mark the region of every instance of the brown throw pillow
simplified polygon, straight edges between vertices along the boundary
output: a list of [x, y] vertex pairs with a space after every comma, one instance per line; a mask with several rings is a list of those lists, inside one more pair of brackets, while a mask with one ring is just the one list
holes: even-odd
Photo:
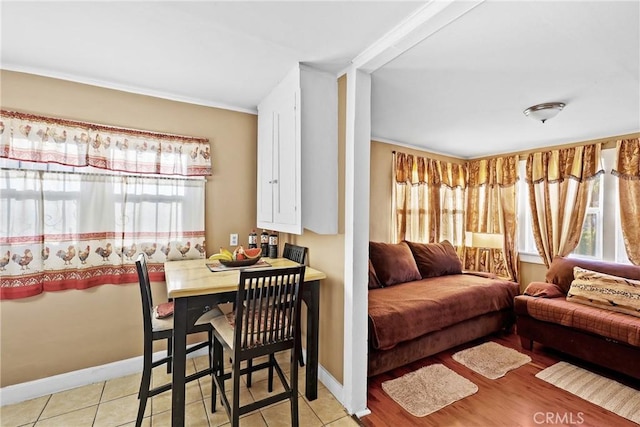
[[369, 256], [372, 264], [380, 283], [383, 287], [422, 279], [417, 266], [411, 251], [408, 246], [404, 243], [393, 244], [377, 242], [369, 242]]
[[547, 298], [551, 298], [560, 297], [565, 295], [558, 286], [552, 283], [538, 282], [531, 282], [527, 287], [524, 292], [525, 295], [536, 297]]
[[368, 263], [369, 267], [369, 272], [368, 289], [375, 289], [380, 288], [382, 287], [376, 273], [372, 263], [370, 259]]
[[406, 241], [414, 257], [422, 278], [434, 277], [452, 274], [462, 274], [462, 264], [452, 244], [445, 240], [439, 243], [431, 243], [425, 244]]

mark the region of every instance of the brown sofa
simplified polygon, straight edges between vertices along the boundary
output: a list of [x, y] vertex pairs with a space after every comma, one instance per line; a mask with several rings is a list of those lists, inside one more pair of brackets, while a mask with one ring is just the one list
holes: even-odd
[[557, 257], [553, 261], [546, 275], [546, 282], [533, 282], [526, 287], [525, 294], [515, 297], [516, 326], [523, 348], [531, 350], [534, 341], [586, 361], [608, 368], [640, 380], [640, 317], [622, 312], [613, 302], [610, 307], [595, 304], [598, 300], [587, 300], [580, 303], [575, 301], [572, 285], [574, 281], [574, 267], [634, 280], [640, 280], [640, 267], [606, 262]]
[[369, 321], [369, 342], [368, 377], [381, 373], [503, 329], [510, 329], [514, 323], [513, 301], [518, 292], [518, 285], [490, 274], [463, 272], [460, 261], [452, 245], [446, 241], [441, 243], [423, 244], [408, 242], [393, 244], [370, 242], [369, 285], [368, 307]]

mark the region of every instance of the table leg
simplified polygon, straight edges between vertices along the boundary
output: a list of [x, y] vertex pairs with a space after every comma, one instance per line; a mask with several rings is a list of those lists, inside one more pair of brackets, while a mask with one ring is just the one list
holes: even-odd
[[186, 354], [187, 317], [187, 298], [177, 298], [174, 302], [175, 306], [174, 311], [173, 347], [172, 374], [172, 427], [183, 427], [185, 419], [185, 388]]
[[307, 307], [307, 341], [306, 343], [307, 353], [305, 394], [308, 400], [315, 400], [317, 396], [318, 366], [318, 352], [319, 330], [319, 281], [309, 282], [304, 284], [303, 300]]

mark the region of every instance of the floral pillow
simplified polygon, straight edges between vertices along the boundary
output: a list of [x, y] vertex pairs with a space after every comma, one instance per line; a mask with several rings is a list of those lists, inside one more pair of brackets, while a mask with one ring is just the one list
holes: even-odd
[[567, 301], [588, 305], [640, 317], [640, 281], [606, 274], [585, 269], [578, 267], [574, 267], [574, 279], [567, 295]]

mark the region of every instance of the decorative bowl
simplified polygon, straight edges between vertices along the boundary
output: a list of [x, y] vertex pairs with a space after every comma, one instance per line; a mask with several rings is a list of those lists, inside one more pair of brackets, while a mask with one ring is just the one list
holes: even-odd
[[227, 267], [237, 267], [248, 266], [256, 264], [261, 258], [262, 257], [257, 257], [253, 258], [249, 258], [241, 260], [237, 260], [229, 261], [220, 259], [219, 262], [223, 265]]

